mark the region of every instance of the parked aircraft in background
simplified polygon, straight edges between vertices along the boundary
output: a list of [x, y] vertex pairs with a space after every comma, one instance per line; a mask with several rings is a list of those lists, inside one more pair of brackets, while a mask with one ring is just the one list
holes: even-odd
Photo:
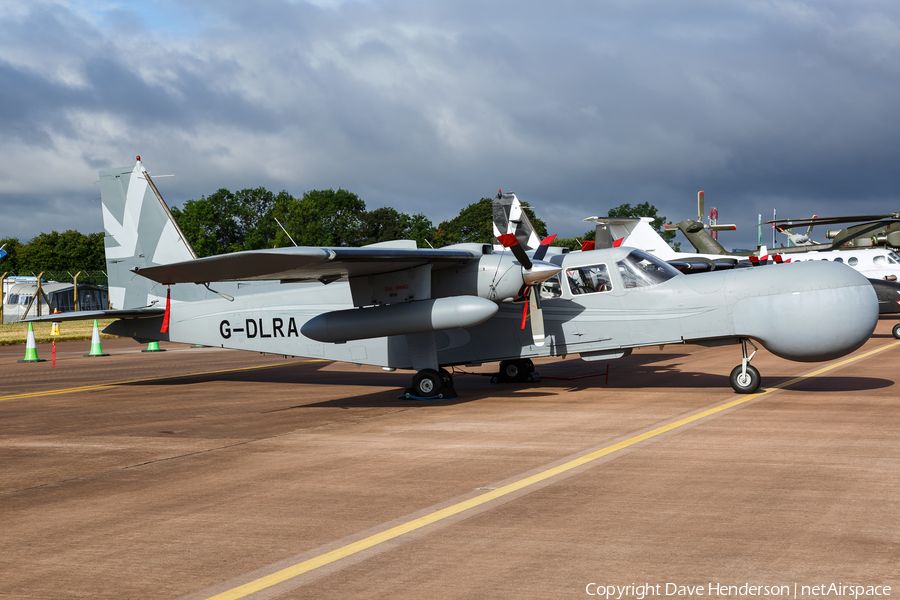
[[[536, 380], [531, 358], [576, 355], [586, 360], [604, 360], [625, 356], [638, 347], [680, 343], [711, 345], [740, 344], [744, 355], [729, 377], [735, 392], [755, 392], [761, 381], [746, 348], [757, 342], [779, 357], [800, 361], [822, 361], [840, 357], [862, 346], [876, 327], [878, 300], [865, 278], [846, 266], [829, 262], [804, 263], [771, 270], [742, 269], [685, 276], [661, 260], [639, 250], [623, 247], [585, 252], [552, 254], [541, 245], [530, 258], [515, 235], [502, 238], [509, 251], [495, 252], [491, 244], [463, 244], [437, 249], [418, 249], [412, 241], [389, 242], [358, 248], [293, 247], [196, 258], [139, 159], [133, 167], [101, 170], [100, 180], [111, 303], [115, 310], [52, 316], [54, 321], [104, 317], [118, 318], [105, 331], [141, 341], [165, 340], [296, 356], [314, 357], [416, 371], [408, 395], [429, 398], [456, 397], [448, 366], [500, 361], [500, 380], [514, 381]], [[523, 315], [526, 296], [541, 307]]]
[[[789, 258], [792, 262], [819, 260], [843, 262], [870, 278], [897, 281], [900, 274], [900, 255], [888, 249], [860, 248], [858, 249], [836, 250], [814, 245], [788, 248], [768, 249], [768, 255], [780, 255], [785, 260]], [[758, 251], [729, 252], [708, 234], [699, 223], [692, 221], [683, 221], [675, 225], [698, 251], [714, 255], [742, 256], [763, 258]]]
[[787, 227], [808, 225], [810, 230], [814, 225], [831, 225], [849, 223], [860, 223], [840, 230], [826, 230], [825, 238], [833, 240], [829, 245], [833, 248], [861, 248], [884, 247], [894, 249], [900, 249], [900, 212], [879, 215], [863, 215], [819, 218], [815, 216], [811, 219], [780, 219], [767, 222], [781, 229]]

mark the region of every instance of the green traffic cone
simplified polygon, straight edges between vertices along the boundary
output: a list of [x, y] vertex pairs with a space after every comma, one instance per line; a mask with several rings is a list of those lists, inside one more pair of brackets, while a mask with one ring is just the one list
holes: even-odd
[[33, 328], [33, 324], [29, 323], [26, 346], [26, 354], [24, 359], [18, 361], [19, 363], [36, 362], [44, 362], [44, 359], [39, 359], [37, 352]]
[[102, 350], [100, 341], [99, 332], [98, 322], [95, 318], [93, 328], [91, 349], [89, 354], [83, 355], [86, 357], [109, 356], [108, 354], [104, 354]]
[[160, 352], [167, 351], [164, 349], [160, 349], [158, 341], [151, 341], [148, 345], [147, 349], [141, 351], [144, 352]]

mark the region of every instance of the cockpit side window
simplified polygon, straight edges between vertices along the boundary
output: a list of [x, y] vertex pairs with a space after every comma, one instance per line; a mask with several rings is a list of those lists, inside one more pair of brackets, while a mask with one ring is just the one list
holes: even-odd
[[622, 260], [616, 263], [626, 289], [650, 286], [659, 284], [680, 274], [675, 268], [655, 257], [640, 251], [634, 251]]
[[891, 264], [900, 264], [900, 256], [899, 256], [894, 252], [889, 252], [888, 257], [888, 262]]
[[611, 291], [612, 287], [607, 266], [603, 264], [568, 268], [565, 271], [569, 287], [573, 296], [577, 295]]
[[879, 266], [883, 266], [887, 264], [886, 256], [882, 255], [877, 255], [879, 256], [875, 256], [873, 260], [874, 264]]

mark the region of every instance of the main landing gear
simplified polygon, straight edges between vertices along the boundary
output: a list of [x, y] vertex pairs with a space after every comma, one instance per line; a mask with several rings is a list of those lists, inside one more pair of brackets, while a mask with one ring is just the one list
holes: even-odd
[[529, 359], [518, 359], [514, 360], [505, 360], [500, 362], [498, 374], [491, 378], [492, 383], [510, 383], [537, 382], [541, 381], [540, 375], [535, 372], [535, 368], [533, 362]]
[[458, 397], [453, 386], [453, 379], [451, 373], [442, 367], [438, 370], [427, 368], [417, 372], [412, 381], [412, 387], [407, 389], [406, 396], [409, 397], [433, 400], [457, 399]]
[[892, 332], [893, 335], [896, 339], [900, 339], [900, 324], [898, 324], [893, 327]]
[[[748, 394], [753, 393], [759, 388], [761, 381], [761, 377], [759, 371], [749, 363], [758, 350], [754, 343], [748, 339], [741, 339], [742, 351], [742, 364], [734, 368], [730, 375], [730, 382], [732, 387], [736, 393]], [[748, 343], [755, 349], [748, 357], [747, 348]]]

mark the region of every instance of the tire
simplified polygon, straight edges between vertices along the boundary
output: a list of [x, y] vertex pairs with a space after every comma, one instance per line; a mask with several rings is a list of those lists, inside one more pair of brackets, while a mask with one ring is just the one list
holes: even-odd
[[530, 374], [534, 369], [532, 361], [525, 359], [501, 361], [500, 366], [500, 381], [518, 383], [527, 381]]
[[896, 339], [900, 339], [900, 324], [898, 324], [893, 327], [892, 332], [893, 335]]
[[413, 378], [412, 385], [413, 394], [420, 397], [432, 397], [438, 395], [443, 387], [441, 375], [439, 372], [432, 369], [423, 369], [416, 374]]
[[442, 368], [438, 371], [441, 377], [442, 387], [447, 389], [451, 389], [454, 387], [452, 374], [445, 368]]
[[742, 367], [739, 365], [732, 370], [730, 377], [730, 382], [732, 387], [736, 393], [749, 394], [756, 392], [760, 385], [761, 381], [761, 377], [759, 371], [751, 365], [747, 365], [746, 375], [742, 375]]

